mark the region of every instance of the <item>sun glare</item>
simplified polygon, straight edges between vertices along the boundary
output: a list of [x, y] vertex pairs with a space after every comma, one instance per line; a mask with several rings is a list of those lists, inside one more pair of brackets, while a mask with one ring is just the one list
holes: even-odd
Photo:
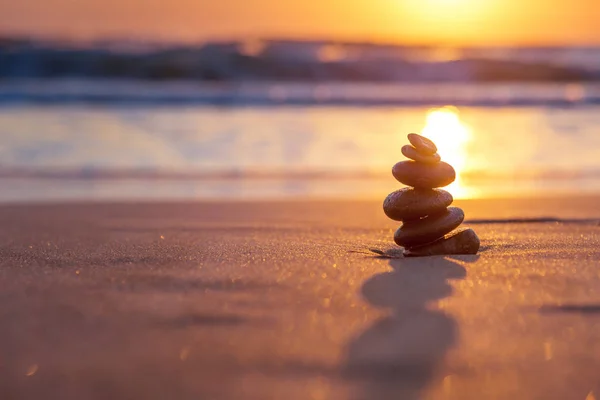
[[410, 32], [426, 41], [431, 40], [451, 44], [463, 43], [475, 40], [487, 29], [483, 21], [494, 20], [502, 9], [500, 0], [404, 0], [398, 4], [405, 16], [414, 22]]
[[460, 175], [464, 171], [467, 164], [467, 145], [471, 138], [471, 130], [460, 119], [458, 109], [451, 107], [443, 107], [445, 108], [434, 109], [428, 112], [425, 126], [422, 131], [421, 134], [435, 142], [438, 148], [438, 152], [443, 160], [453, 166], [456, 171], [456, 181], [446, 188], [456, 198], [462, 198], [471, 197], [473, 193], [464, 186]]

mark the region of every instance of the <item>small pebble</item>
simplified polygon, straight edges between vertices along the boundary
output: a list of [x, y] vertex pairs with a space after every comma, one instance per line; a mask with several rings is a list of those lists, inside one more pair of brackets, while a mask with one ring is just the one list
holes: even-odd
[[462, 255], [477, 254], [480, 247], [480, 241], [476, 233], [471, 228], [459, 228], [446, 235], [442, 238], [434, 242], [422, 246], [407, 248], [403, 253], [405, 257], [415, 257], [441, 255]]
[[441, 213], [420, 219], [405, 221], [399, 229], [395, 232], [394, 241], [401, 247], [409, 248], [426, 244], [433, 242], [441, 238], [445, 235], [458, 227], [464, 221], [464, 213], [462, 209], [455, 207], [450, 207]]
[[454, 168], [445, 162], [441, 162], [434, 164], [427, 164], [414, 161], [401, 161], [393, 166], [392, 173], [396, 180], [408, 186], [424, 189], [428, 189], [447, 186], [455, 180], [456, 176]]
[[437, 147], [434, 142], [427, 138], [423, 136], [413, 133], [412, 133], [407, 136], [410, 143], [415, 147], [417, 151], [425, 155], [433, 155], [438, 151]]
[[415, 161], [430, 164], [440, 163], [441, 158], [437, 152], [432, 155], [425, 155], [419, 152], [418, 152], [416, 148], [410, 145], [406, 145], [401, 148], [402, 154], [406, 157]]
[[403, 188], [388, 195], [384, 202], [383, 207], [385, 214], [390, 218], [397, 221], [416, 219], [433, 214], [437, 214], [443, 211], [453, 203], [453, 196], [448, 192], [441, 189], [425, 189]]

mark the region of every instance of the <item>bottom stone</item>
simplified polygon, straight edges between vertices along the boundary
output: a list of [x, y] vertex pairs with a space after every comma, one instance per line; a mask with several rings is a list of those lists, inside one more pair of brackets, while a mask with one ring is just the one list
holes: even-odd
[[403, 254], [406, 257], [414, 257], [440, 255], [460, 255], [475, 254], [478, 252], [480, 245], [480, 241], [476, 233], [471, 228], [460, 228], [451, 232], [440, 239], [428, 244], [416, 247], [406, 248]]

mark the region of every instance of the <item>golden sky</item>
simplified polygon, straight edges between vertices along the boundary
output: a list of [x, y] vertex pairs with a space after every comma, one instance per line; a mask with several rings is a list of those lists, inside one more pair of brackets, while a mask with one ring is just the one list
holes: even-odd
[[6, 0], [0, 2], [0, 32], [86, 39], [123, 37], [159, 40], [176, 40], [195, 41], [216, 38], [265, 37], [320, 38], [384, 41], [403, 43], [481, 44], [600, 44], [600, 0]]

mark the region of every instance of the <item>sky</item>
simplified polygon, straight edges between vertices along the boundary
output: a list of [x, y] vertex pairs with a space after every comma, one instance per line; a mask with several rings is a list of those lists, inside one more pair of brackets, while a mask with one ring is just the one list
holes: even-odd
[[0, 5], [0, 34], [36, 36], [80, 40], [107, 39], [144, 39], [156, 41], [201, 41], [214, 39], [271, 38], [326, 39], [360, 41], [378, 41], [411, 44], [478, 45], [537, 45], [600, 44], [600, 0], [594, 0], [1, 0]]

